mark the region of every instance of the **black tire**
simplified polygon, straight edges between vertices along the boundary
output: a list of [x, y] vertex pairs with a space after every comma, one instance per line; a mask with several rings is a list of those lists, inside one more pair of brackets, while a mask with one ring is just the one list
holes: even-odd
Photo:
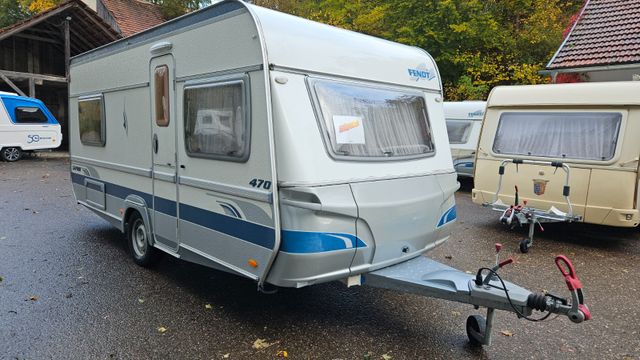
[[18, 147], [6, 147], [1, 150], [1, 151], [0, 155], [4, 161], [11, 162], [19, 161], [23, 154], [21, 149]]
[[466, 330], [470, 344], [473, 346], [480, 346], [484, 345], [486, 334], [486, 322], [485, 318], [479, 315], [472, 315], [467, 318], [466, 325]]
[[145, 267], [151, 267], [160, 257], [160, 252], [149, 243], [150, 237], [149, 229], [139, 212], [135, 211], [130, 215], [127, 224], [127, 238], [129, 250], [134, 262], [138, 265]]
[[531, 244], [528, 238], [526, 238], [522, 240], [519, 245], [519, 249], [521, 253], [528, 253], [531, 246]]

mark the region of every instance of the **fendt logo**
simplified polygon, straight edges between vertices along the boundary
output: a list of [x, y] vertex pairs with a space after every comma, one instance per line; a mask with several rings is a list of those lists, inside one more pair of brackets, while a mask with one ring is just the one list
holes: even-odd
[[473, 112], [469, 112], [468, 115], [470, 117], [482, 117], [484, 115], [484, 111], [482, 110], [477, 110]]
[[436, 71], [432, 68], [427, 68], [427, 63], [419, 64], [416, 68], [411, 68], [407, 69], [409, 75], [411, 80], [415, 81], [426, 80], [430, 81], [436, 78]]

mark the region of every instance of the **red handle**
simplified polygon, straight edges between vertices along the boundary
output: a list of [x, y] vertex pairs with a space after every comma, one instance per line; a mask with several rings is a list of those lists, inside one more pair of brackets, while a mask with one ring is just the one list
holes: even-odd
[[566, 256], [562, 255], [558, 255], [555, 259], [555, 262], [560, 271], [565, 278], [566, 283], [570, 291], [581, 289], [582, 285], [580, 281], [576, 275], [575, 270], [570, 260]]
[[503, 267], [504, 266], [514, 262], [513, 258], [509, 258], [503, 261], [498, 264], [499, 268]]

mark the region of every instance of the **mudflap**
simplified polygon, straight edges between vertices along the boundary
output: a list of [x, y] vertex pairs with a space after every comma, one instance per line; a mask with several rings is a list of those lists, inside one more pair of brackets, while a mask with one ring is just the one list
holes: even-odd
[[527, 305], [527, 301], [531, 292], [519, 286], [505, 281], [511, 304], [507, 299], [501, 283], [497, 279], [491, 281], [486, 285], [475, 285], [475, 275], [469, 274], [446, 265], [424, 256], [418, 256], [412, 260], [365, 274], [363, 285], [447, 300], [478, 306], [514, 312], [512, 304], [525, 316], [531, 315], [531, 310]]

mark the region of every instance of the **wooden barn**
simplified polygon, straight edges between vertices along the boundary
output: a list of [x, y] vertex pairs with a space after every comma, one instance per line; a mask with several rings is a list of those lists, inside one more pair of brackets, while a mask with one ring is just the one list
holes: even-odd
[[42, 100], [62, 125], [64, 137], [63, 147], [67, 147], [67, 114], [69, 74], [68, 70], [69, 58], [156, 25], [163, 21], [158, 6], [136, 0], [96, 0], [86, 3], [80, 0], [68, 0], [52, 8], [16, 24], [0, 29], [0, 91], [14, 92]]

